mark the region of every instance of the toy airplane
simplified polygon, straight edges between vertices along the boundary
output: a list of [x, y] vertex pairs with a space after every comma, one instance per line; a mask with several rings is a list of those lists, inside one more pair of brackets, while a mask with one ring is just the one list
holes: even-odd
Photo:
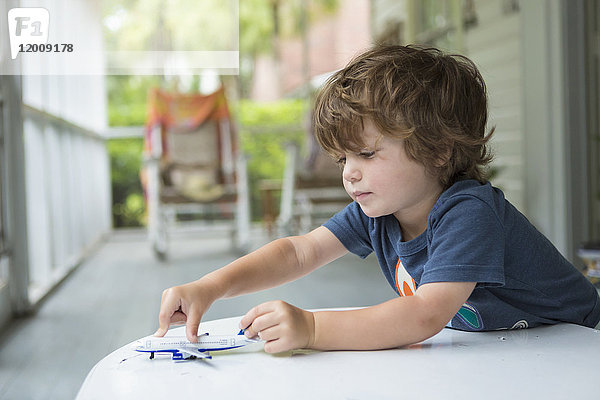
[[178, 361], [198, 358], [211, 359], [212, 357], [208, 351], [216, 351], [227, 350], [242, 347], [249, 344], [258, 342], [259, 340], [245, 338], [243, 329], [236, 335], [227, 335], [211, 336], [207, 333], [198, 336], [198, 343], [193, 343], [189, 341], [183, 336], [159, 337], [149, 336], [135, 342], [132, 346], [133, 350], [144, 353], [150, 353], [150, 359], [153, 359], [156, 353], [170, 353], [173, 360]]

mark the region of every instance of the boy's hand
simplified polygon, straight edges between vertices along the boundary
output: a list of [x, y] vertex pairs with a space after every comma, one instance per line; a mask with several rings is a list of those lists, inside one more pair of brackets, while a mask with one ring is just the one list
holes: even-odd
[[159, 328], [154, 335], [161, 337], [165, 335], [171, 325], [185, 323], [186, 325], [186, 337], [191, 342], [197, 342], [197, 334], [202, 315], [214, 300], [208, 295], [209, 291], [198, 280], [184, 285], [169, 288], [162, 292], [161, 306], [159, 316]]
[[282, 301], [271, 301], [257, 306], [250, 310], [242, 319], [240, 323], [241, 328], [247, 328], [245, 333], [247, 337], [251, 338], [257, 336], [261, 339], [266, 341], [264, 349], [268, 353], [277, 353], [300, 348], [310, 348], [314, 342], [315, 330], [314, 318], [313, 313], [300, 309]]

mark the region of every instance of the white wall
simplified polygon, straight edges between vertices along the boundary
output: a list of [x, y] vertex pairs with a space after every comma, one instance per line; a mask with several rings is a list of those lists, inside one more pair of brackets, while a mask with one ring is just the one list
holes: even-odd
[[491, 143], [496, 158], [491, 165], [499, 169], [500, 173], [493, 183], [502, 188], [507, 198], [522, 212], [527, 213], [526, 198], [524, 182], [524, 133], [522, 127], [522, 89], [523, 85], [521, 73], [520, 16], [519, 12], [504, 12], [502, 0], [475, 0], [475, 8], [478, 22], [476, 26], [468, 30], [465, 35], [467, 55], [477, 64], [487, 85], [489, 100], [489, 112], [488, 127], [497, 127]]
[[[576, 263], [575, 250], [583, 234], [582, 216], [573, 223], [573, 215], [579, 215], [578, 208], [585, 208], [584, 193], [576, 193], [572, 189], [581, 189], [582, 185], [573, 185], [574, 180], [581, 180], [580, 174], [585, 168], [574, 169], [572, 165], [573, 146], [580, 142], [585, 133], [567, 128], [569, 113], [569, 102], [573, 100], [566, 90], [570, 80], [566, 66], [566, 19], [564, 14], [568, 7], [575, 7], [576, 1], [546, 0], [531, 0], [515, 3], [498, 0], [475, 0], [478, 26], [466, 32], [466, 54], [478, 64], [488, 85], [490, 101], [490, 126], [497, 126], [493, 143], [496, 159], [493, 165], [501, 168], [500, 176], [493, 182], [504, 190], [509, 200], [522, 211], [535, 226], [550, 239], [563, 255]], [[511, 4], [519, 4], [515, 9]]]
[[[81, 261], [82, 256], [111, 228], [111, 209], [109, 162], [104, 140], [99, 133], [105, 130], [107, 117], [104, 75], [73, 76], [66, 73], [59, 75], [26, 75], [22, 77], [22, 93], [24, 108], [23, 132], [25, 144], [25, 181], [27, 201], [27, 232], [29, 247], [29, 300], [34, 303]], [[73, 43], [91, 53], [88, 62], [103, 64], [100, 3], [92, 0], [74, 1], [61, 0], [42, 4], [50, 13], [49, 43]], [[53, 57], [52, 68], [67, 71], [60, 57]], [[22, 1], [20, 6], [40, 6], [38, 1]], [[53, 16], [60, 16], [60, 21], [69, 21], [68, 25], [53, 23]], [[26, 59], [22, 71], [27, 71]]]
[[[23, 103], [71, 122], [74, 124], [93, 131], [100, 132], [106, 128], [106, 108], [105, 81], [104, 76], [92, 75], [88, 76], [66, 75], [42, 75], [40, 76], [26, 76], [23, 80]], [[43, 2], [43, 7], [49, 10], [50, 18], [49, 43], [74, 43], [75, 49], [86, 49], [87, 62], [100, 65], [104, 65], [101, 12], [101, 2], [90, 0], [59, 0], [50, 2]], [[49, 59], [53, 64], [52, 69], [67, 70], [67, 66], [63, 64], [65, 59], [58, 56]], [[40, 1], [22, 1], [23, 6], [39, 6]], [[60, 15], [60, 21], [69, 21], [68, 26], [52, 22], [57, 20]], [[27, 65], [23, 65], [23, 70], [27, 72]], [[47, 70], [52, 68], [48, 65]]]

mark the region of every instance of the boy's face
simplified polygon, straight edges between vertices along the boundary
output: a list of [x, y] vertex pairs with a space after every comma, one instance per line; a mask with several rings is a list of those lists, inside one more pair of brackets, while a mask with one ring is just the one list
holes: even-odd
[[427, 173], [423, 165], [409, 158], [405, 152], [402, 140], [382, 136], [372, 122], [364, 119], [364, 141], [367, 147], [358, 153], [346, 153], [341, 155], [340, 161], [343, 166], [343, 182], [345, 189], [352, 199], [359, 203], [364, 213], [370, 217], [375, 217], [392, 214], [398, 219], [401, 225], [421, 225], [426, 224], [427, 216], [442, 191], [442, 187], [437, 178]]

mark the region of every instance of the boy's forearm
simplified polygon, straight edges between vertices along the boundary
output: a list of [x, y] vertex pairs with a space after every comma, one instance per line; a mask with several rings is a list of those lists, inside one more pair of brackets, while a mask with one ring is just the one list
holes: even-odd
[[228, 298], [265, 289], [279, 285], [305, 275], [308, 271], [303, 271], [299, 263], [294, 246], [289, 238], [282, 238], [272, 242], [247, 255], [242, 257], [223, 267], [204, 276], [198, 282], [207, 282], [215, 291], [215, 298]]
[[319, 312], [314, 314], [315, 326], [314, 343], [310, 346], [315, 349], [330, 350], [338, 349], [359, 350], [370, 350], [392, 348], [420, 342], [438, 333], [457, 312], [474, 290], [476, 282], [437, 282], [422, 284], [413, 296], [406, 296], [393, 299], [379, 305], [359, 310], [336, 312]]
[[363, 309], [344, 311], [326, 311], [314, 313], [315, 327], [314, 343], [309, 347], [319, 350], [368, 350], [387, 349], [420, 342], [438, 333], [446, 323], [429, 310], [417, 296], [412, 296], [394, 299], [379, 305]]
[[346, 249], [332, 233], [326, 227], [320, 227], [304, 235], [288, 237], [275, 240], [253, 252], [232, 262], [226, 266], [207, 275], [196, 282], [207, 282], [215, 293], [214, 299], [232, 297], [274, 287], [294, 280], [306, 275], [315, 269], [332, 261], [347, 253]]

